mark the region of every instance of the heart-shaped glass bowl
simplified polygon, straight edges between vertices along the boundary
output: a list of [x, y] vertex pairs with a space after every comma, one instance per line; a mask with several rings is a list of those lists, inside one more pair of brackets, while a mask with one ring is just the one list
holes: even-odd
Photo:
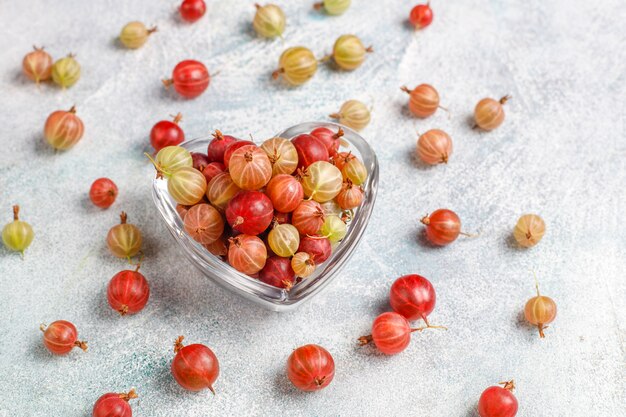
[[[339, 151], [350, 151], [362, 160], [368, 172], [367, 181], [363, 184], [364, 199], [360, 207], [355, 210], [345, 238], [335, 247], [329, 259], [317, 267], [313, 274], [292, 287], [289, 291], [266, 284], [237, 271], [221, 258], [210, 253], [184, 231], [183, 222], [176, 210], [176, 204], [167, 191], [166, 180], [158, 179], [153, 180], [153, 199], [169, 230], [182, 249], [187, 258], [209, 278], [218, 284], [266, 308], [277, 311], [286, 311], [296, 307], [319, 292], [335, 279], [354, 251], [364, 232], [372, 212], [376, 196], [379, 171], [376, 155], [367, 142], [357, 133], [342, 125], [326, 122], [308, 122], [296, 125], [276, 135], [285, 138], [290, 139], [300, 134], [307, 133], [318, 127], [326, 127], [336, 131], [341, 127], [344, 131], [345, 146]], [[210, 137], [204, 137], [185, 142], [181, 146], [192, 152], [206, 153]]]

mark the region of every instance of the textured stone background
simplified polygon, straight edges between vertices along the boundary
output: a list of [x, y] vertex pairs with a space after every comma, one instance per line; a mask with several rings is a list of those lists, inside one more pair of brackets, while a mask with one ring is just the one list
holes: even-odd
[[[132, 405], [137, 416], [274, 415], [341, 416], [476, 416], [475, 405], [483, 388], [510, 377], [518, 382], [519, 416], [615, 416], [623, 413], [626, 401], [624, 323], [626, 316], [626, 233], [624, 228], [626, 165], [624, 125], [625, 73], [624, 3], [620, 1], [434, 1], [435, 21], [427, 30], [413, 35], [404, 22], [413, 1], [356, 1], [342, 17], [329, 17], [310, 11], [310, 1], [280, 1], [289, 19], [284, 41], [266, 42], [251, 34], [252, 2], [209, 0], [209, 14], [194, 26], [175, 19], [176, 1], [72, 1], [4, 1], [0, 3], [0, 210], [2, 222], [10, 220], [10, 205], [18, 202], [38, 235], [24, 259], [0, 249], [0, 416], [89, 416], [93, 402], [103, 393], [136, 387], [141, 398]], [[351, 97], [373, 105], [373, 122], [363, 133], [375, 149], [382, 165], [379, 198], [368, 230], [349, 266], [325, 293], [295, 312], [281, 314], [265, 311], [216, 287], [186, 262], [160, 219], [150, 197], [151, 168], [142, 155], [152, 123], [180, 110], [188, 137], [201, 136], [216, 128], [243, 137], [264, 138], [297, 122], [324, 118]], [[387, 291], [394, 278], [407, 273], [420, 273], [433, 280], [439, 299], [431, 320], [450, 329], [416, 334], [406, 352], [391, 358], [354, 344], [378, 313], [388, 309]], [[145, 272], [153, 291], [148, 307], [138, 316], [121, 318], [106, 304], [105, 285], [125, 264], [107, 253], [104, 238], [123, 208], [145, 234]], [[377, 50], [357, 72], [341, 74], [323, 66], [309, 84], [292, 90], [268, 79], [283, 48], [304, 43], [320, 56], [331, 48], [337, 35], [354, 32]], [[213, 347], [222, 365], [216, 396], [183, 392], [170, 377], [171, 345], [177, 334]], [[305, 394], [293, 390], [282, 371], [291, 349], [306, 343], [320, 343], [332, 351], [338, 367], [334, 383], [321, 393]], [[20, 76], [21, 58], [33, 44], [43, 44], [57, 58], [74, 51], [83, 67], [83, 78], [67, 92], [46, 84], [39, 90]], [[180, 100], [164, 90], [159, 80], [184, 58], [198, 58], [219, 74], [204, 95], [193, 101]], [[43, 141], [41, 131], [48, 113], [76, 104], [87, 129], [82, 142], [68, 153], [54, 153]], [[462, 217], [464, 229], [481, 235], [443, 248], [432, 248], [421, 238], [420, 216], [441, 206], [453, 209]], [[89, 352], [54, 358], [42, 347], [39, 323], [70, 319], [90, 345]], [[448, 165], [428, 168], [413, 161], [416, 132], [436, 127], [449, 131], [456, 147]], [[537, 272], [543, 292], [558, 301], [559, 315], [544, 341], [522, 319], [523, 304], [534, 292], [532, 271]], [[400, 86], [425, 82], [435, 85], [453, 117], [441, 112], [422, 122], [409, 116]], [[489, 134], [469, 129], [473, 105], [484, 96], [497, 97], [512, 93], [504, 126]], [[518, 250], [509, 236], [519, 214], [540, 212], [549, 227], [542, 243], [530, 250]], [[124, 23], [137, 19], [160, 28], [141, 51], [120, 49], [113, 40]], [[111, 210], [96, 210], [87, 200], [88, 185], [99, 176], [110, 176], [121, 187], [119, 199]]]

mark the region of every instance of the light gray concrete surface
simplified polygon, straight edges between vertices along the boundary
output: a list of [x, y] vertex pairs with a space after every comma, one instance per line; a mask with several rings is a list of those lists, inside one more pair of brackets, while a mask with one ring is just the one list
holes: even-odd
[[[252, 2], [210, 1], [207, 16], [192, 26], [175, 19], [176, 1], [56, 1], [0, 2], [0, 218], [9, 222], [11, 204], [20, 203], [24, 219], [33, 225], [37, 237], [24, 258], [0, 250], [0, 416], [88, 416], [99, 394], [136, 387], [141, 398], [133, 403], [134, 415], [141, 416], [476, 416], [475, 405], [483, 389], [502, 380], [515, 378], [521, 416], [578, 417], [623, 415], [626, 402], [624, 345], [626, 240], [623, 218], [626, 207], [624, 1], [432, 1], [436, 19], [428, 29], [414, 35], [404, 21], [413, 2], [355, 0], [345, 16], [331, 17], [312, 12], [308, 1], [280, 1], [289, 19], [284, 41], [262, 41], [251, 34]], [[382, 165], [378, 200], [368, 231], [350, 264], [328, 290], [297, 311], [285, 314], [267, 312], [216, 287], [186, 262], [158, 216], [149, 194], [153, 170], [142, 155], [153, 122], [182, 111], [187, 137], [201, 136], [216, 128], [235, 135], [263, 138], [301, 121], [321, 119], [352, 97], [373, 105], [373, 122], [363, 133], [375, 149]], [[395, 277], [414, 272], [429, 277], [437, 289], [438, 303], [431, 320], [450, 329], [415, 334], [408, 350], [387, 358], [355, 344], [377, 314], [388, 309], [387, 292]], [[148, 307], [139, 315], [121, 318], [106, 304], [105, 285], [125, 264], [107, 253], [104, 236], [124, 209], [145, 234], [144, 270], [153, 291]], [[282, 49], [303, 43], [319, 55], [329, 52], [337, 35], [353, 32], [376, 49], [359, 70], [345, 74], [322, 66], [312, 81], [295, 90], [269, 81]], [[172, 341], [180, 334], [212, 347], [222, 366], [215, 395], [185, 393], [171, 378]], [[282, 370], [293, 347], [316, 342], [328, 348], [337, 362], [336, 378], [328, 389], [311, 395], [295, 391]], [[84, 71], [78, 84], [66, 92], [47, 84], [38, 89], [20, 75], [21, 60], [32, 44], [43, 45], [57, 58], [73, 51]], [[218, 73], [206, 94], [193, 101], [180, 100], [164, 90], [160, 82], [181, 58], [198, 58]], [[49, 112], [76, 104], [86, 127], [84, 140], [70, 152], [54, 153], [42, 140], [42, 127]], [[443, 248], [432, 248], [421, 238], [420, 216], [444, 206], [460, 214], [464, 230], [481, 234]], [[90, 345], [89, 352], [54, 358], [42, 347], [39, 323], [70, 319]], [[449, 131], [456, 147], [448, 165], [426, 168], [413, 160], [417, 132], [437, 127]], [[543, 293], [554, 298], [560, 310], [544, 341], [523, 321], [522, 308], [535, 289], [531, 270], [537, 272]], [[443, 112], [423, 121], [410, 117], [400, 86], [424, 83], [436, 85], [452, 117]], [[484, 96], [498, 97], [512, 93], [504, 126], [490, 134], [473, 131], [469, 120], [475, 103]], [[545, 239], [532, 250], [518, 250], [509, 235], [519, 215], [536, 211], [548, 222]], [[113, 40], [124, 23], [137, 19], [160, 27], [144, 48], [134, 51], [121, 50]], [[93, 179], [107, 175], [119, 184], [120, 199], [106, 212], [91, 206], [86, 194]]]

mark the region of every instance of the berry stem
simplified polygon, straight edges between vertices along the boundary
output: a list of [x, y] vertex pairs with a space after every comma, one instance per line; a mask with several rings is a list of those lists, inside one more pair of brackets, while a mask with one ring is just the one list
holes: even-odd
[[500, 104], [504, 105], [507, 101], [511, 99], [513, 97], [510, 95], [506, 95], [504, 96], [499, 100]]
[[172, 115], [170, 116], [173, 117], [173, 123], [178, 124], [182, 119], [182, 114], [180, 112], [175, 115], [176, 116]]
[[184, 336], [180, 335], [175, 341], [174, 344], [174, 353], [176, 353], [177, 354], [184, 346], [182, 342], [184, 340]]
[[75, 114], [76, 112], [76, 107], [74, 104], [68, 111], [68, 113]]
[[411, 94], [411, 90], [407, 87], [406, 86], [402, 86], [401, 88], [400, 86], [401, 91], [402, 91], [408, 94]]
[[512, 391], [515, 389], [515, 384], [514, 380], [510, 380], [510, 381], [499, 382], [500, 385], [503, 385], [503, 387], [505, 390]]
[[365, 50], [368, 53], [372, 53], [374, 52], [373, 45], [368, 46]]
[[339, 113], [333, 113], [329, 115], [330, 118], [335, 119], [339, 119], [341, 118], [341, 114]]
[[366, 335], [368, 336], [361, 336], [358, 340], [359, 345], [362, 346], [363, 346], [373, 341], [373, 339], [371, 335]]
[[315, 10], [321, 10], [323, 7], [323, 2], [317, 2], [313, 4], [314, 11]]
[[19, 205], [14, 205], [13, 208], [13, 215], [14, 221], [18, 221], [19, 219]]
[[285, 71], [285, 69], [284, 68], [280, 68], [276, 70], [272, 73], [272, 78], [274, 79], [278, 79], [280, 75], [284, 73]]
[[175, 82], [171, 79], [163, 79], [162, 82], [166, 89], [167, 88], [168, 88]]
[[138, 398], [138, 396], [134, 388], [133, 388], [127, 393], [121, 393], [119, 394], [119, 398], [120, 398], [127, 402], [132, 399]]
[[127, 215], [123, 210], [120, 215], [120, 224], [126, 224], [127, 222], [128, 215], [127, 217]]
[[148, 35], [153, 34], [151, 33], [157, 32], [157, 26], [155, 26], [147, 30]]
[[80, 341], [78, 340], [74, 342], [74, 346], [78, 347], [84, 351], [86, 352], [88, 350], [87, 341]]

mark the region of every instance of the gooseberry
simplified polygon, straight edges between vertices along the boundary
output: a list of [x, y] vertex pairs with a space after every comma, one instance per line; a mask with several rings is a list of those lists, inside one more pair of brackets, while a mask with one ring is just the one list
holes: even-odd
[[362, 188], [353, 184], [349, 178], [342, 185], [342, 187], [335, 199], [341, 209], [345, 210], [349, 210], [353, 209], [357, 207], [362, 203], [364, 196], [364, 192]]
[[343, 170], [343, 169], [348, 162], [357, 157], [350, 152], [340, 152], [333, 157], [332, 162], [339, 170]]
[[127, 223], [127, 215], [123, 210], [120, 215], [120, 224], [112, 227], [109, 231], [106, 238], [107, 246], [114, 255], [121, 258], [127, 258], [129, 259], [139, 253], [142, 243], [142, 235], [139, 229], [135, 225]]
[[325, 144], [314, 136], [307, 134], [300, 134], [291, 140], [297, 152], [298, 158], [298, 168], [305, 168], [317, 161], [329, 161], [329, 154]]
[[265, 265], [259, 275], [259, 280], [269, 285], [279, 288], [283, 288], [288, 291], [293, 287], [295, 280], [295, 273], [292, 268], [290, 259], [279, 256], [273, 256], [268, 258]]
[[295, 226], [287, 223], [283, 224], [276, 223], [269, 233], [267, 239], [268, 244], [271, 250], [278, 256], [287, 258], [292, 256], [297, 252], [300, 242], [300, 238], [299, 233]]
[[349, 100], [342, 105], [338, 113], [334, 113], [330, 115], [331, 118], [338, 119], [340, 123], [353, 129], [360, 130], [364, 128], [369, 124], [371, 117], [370, 111], [365, 104], [357, 100]]
[[125, 270], [118, 273], [110, 280], [107, 289], [107, 297], [109, 305], [123, 316], [127, 314], [134, 314], [142, 310], [147, 303], [150, 295], [150, 290], [148, 282], [144, 276], [139, 271], [140, 265], [138, 265], [135, 270]]
[[108, 393], [101, 396], [94, 405], [92, 413], [92, 417], [132, 417], [132, 411], [128, 402], [132, 399], [134, 399], [138, 397], [134, 389], [132, 389], [127, 393]]
[[291, 258], [291, 265], [294, 272], [296, 276], [300, 277], [305, 278], [309, 276], [314, 272], [316, 268], [316, 264], [313, 258], [313, 256], [308, 253], [304, 252], [298, 252]]
[[460, 231], [461, 223], [457, 214], [450, 210], [446, 209], [439, 209], [428, 215], [424, 216], [421, 221], [425, 226], [426, 238], [435, 245], [442, 246], [452, 243], [461, 234], [468, 235]]
[[366, 48], [358, 37], [354, 35], [341, 35], [336, 41], [333, 47], [333, 51], [332, 58], [339, 68], [350, 71], [355, 69], [362, 65], [366, 57], [366, 54], [373, 52], [372, 45]]
[[402, 276], [395, 280], [390, 289], [390, 305], [395, 312], [402, 315], [408, 320], [412, 321], [422, 319], [428, 325], [427, 316], [434, 310], [436, 301], [436, 295], [435, 290], [431, 283], [425, 277], [415, 274]]
[[346, 236], [347, 232], [347, 226], [345, 222], [341, 220], [338, 216], [334, 215], [329, 215], [331, 216], [326, 216], [323, 224], [320, 230], [321, 235], [328, 238], [331, 244], [336, 243], [340, 241]]
[[540, 295], [538, 283], [536, 284], [537, 296], [528, 300], [525, 306], [524, 313], [526, 320], [532, 324], [538, 327], [540, 337], [545, 338], [544, 330], [548, 327], [545, 325], [552, 322], [556, 318], [557, 310], [556, 304], [552, 298]]
[[329, 162], [325, 161], [316, 161], [309, 165], [301, 175], [302, 187], [306, 196], [316, 201], [321, 203], [332, 200], [340, 191], [342, 186], [343, 178], [341, 171], [335, 166]]
[[385, 354], [390, 355], [398, 354], [406, 349], [410, 342], [411, 333], [418, 329], [411, 329], [409, 323], [405, 317], [395, 312], [386, 312], [379, 315], [374, 321], [372, 326], [371, 335], [363, 336], [358, 339], [360, 345], [364, 345], [373, 341], [378, 350]]
[[285, 29], [286, 21], [284, 13], [279, 6], [272, 4], [261, 6], [258, 4], [254, 4], [257, 10], [253, 20], [253, 27], [256, 33], [260, 36], [268, 38], [281, 37]]
[[298, 252], [305, 252], [311, 255], [317, 264], [320, 264], [326, 261], [330, 256], [332, 252], [331, 244], [329, 239], [323, 236], [305, 236], [300, 240], [300, 244], [298, 248]]
[[224, 172], [214, 177], [208, 185], [207, 188], [206, 195], [212, 205], [221, 210], [225, 210], [230, 199], [234, 196], [241, 190], [234, 182], [228, 172]]
[[198, 204], [191, 207], [186, 214], [184, 220], [184, 229], [193, 239], [202, 244], [210, 244], [217, 240], [222, 234], [224, 230], [224, 222], [219, 212], [212, 206], [208, 204]]
[[342, 128], [338, 129], [337, 134], [330, 129], [325, 127], [320, 127], [311, 131], [310, 135], [315, 137], [322, 142], [325, 146], [327, 150], [330, 157], [333, 157], [338, 151], [339, 147], [341, 143], [341, 137], [345, 134]]
[[320, 204], [313, 200], [307, 200], [301, 202], [292, 214], [292, 223], [302, 235], [313, 235], [318, 233], [324, 222], [325, 215]]
[[228, 253], [228, 248], [224, 236], [222, 236], [212, 243], [203, 245], [210, 253], [216, 256], [225, 257]]
[[69, 353], [73, 348], [78, 347], [84, 351], [87, 351], [87, 341], [78, 341], [77, 331], [76, 327], [70, 322], [63, 320], [59, 320], [52, 323], [48, 326], [41, 324], [40, 329], [43, 333], [43, 342], [45, 347], [53, 354], [62, 355]]
[[[183, 167], [193, 167], [193, 158], [188, 150], [180, 146], [167, 146], [158, 151], [155, 159], [157, 171], [161, 170], [164, 173], [172, 173]], [[151, 156], [147, 157], [152, 161]]]
[[257, 273], [265, 266], [267, 255], [267, 250], [263, 241], [256, 236], [242, 234], [229, 239], [228, 261], [231, 266], [240, 272], [250, 275]]
[[31, 226], [26, 222], [19, 220], [19, 205], [13, 205], [13, 222], [6, 224], [2, 231], [2, 239], [4, 244], [8, 249], [19, 252], [23, 255], [25, 250], [30, 246], [34, 238], [34, 232]]
[[240, 148], [246, 146], [252, 145], [256, 146], [254, 142], [246, 140], [238, 140], [232, 143], [226, 147], [223, 158], [224, 164], [227, 170], [229, 167], [229, 163], [233, 153]]
[[176, 340], [174, 346], [175, 357], [172, 362], [171, 369], [172, 374], [177, 383], [186, 390], [195, 391], [200, 391], [207, 388], [212, 392], [215, 393], [213, 386], [219, 375], [219, 363], [217, 358], [213, 351], [205, 345], [199, 344], [193, 344], [185, 346], [182, 343], [184, 336], [179, 336]]
[[[167, 188], [171, 197], [179, 204], [191, 206], [203, 199], [207, 189], [207, 182], [205, 176], [199, 171], [191, 166], [187, 166], [177, 167], [183, 164], [192, 164], [193, 160], [190, 153], [185, 150], [186, 154], [180, 152], [176, 149], [172, 149], [170, 153], [170, 148], [174, 148], [185, 149], [180, 147], [165, 147], [157, 155], [157, 161], [153, 160], [147, 153], [145, 155], [151, 160], [157, 171], [157, 178], [167, 177]], [[165, 168], [170, 161], [168, 160], [161, 165], [159, 162], [159, 156], [165, 152], [176, 156], [175, 165], [175, 170]]]
[[177, 204], [175, 208], [181, 219], [184, 220], [184, 218], [186, 215], [190, 207], [185, 205], [179, 204]]
[[366, 181], [368, 173], [367, 169], [363, 163], [358, 158], [354, 157], [347, 161], [346, 162], [341, 170], [344, 179], [349, 180], [354, 184], [358, 186], [362, 184]]
[[350, 6], [352, 0], [324, 0], [314, 4], [314, 9], [319, 10], [323, 8], [329, 15], [339, 15], [345, 12]]
[[90, 199], [95, 206], [102, 208], [107, 208], [111, 206], [114, 202], [116, 198], [118, 193], [118, 189], [115, 183], [111, 180], [107, 178], [99, 178], [93, 182], [90, 188], [89, 195]]
[[45, 81], [51, 78], [52, 68], [52, 57], [42, 48], [33, 47], [34, 51], [25, 55], [23, 59], [22, 66], [24, 74], [30, 79], [38, 84], [41, 81]]
[[491, 98], [485, 98], [479, 101], [476, 106], [474, 112], [474, 118], [477, 127], [487, 131], [493, 130], [500, 126], [504, 120], [505, 116], [503, 106], [512, 96], [506, 95], [498, 101]]
[[79, 80], [81, 72], [81, 67], [72, 54], [71, 54], [66, 57], [58, 60], [53, 64], [51, 73], [53, 81], [64, 88], [71, 87]]
[[295, 86], [303, 84], [313, 77], [317, 69], [317, 60], [312, 52], [307, 48], [299, 46], [289, 48], [282, 53], [279, 62], [279, 68], [272, 73], [272, 77], [275, 79], [282, 75], [285, 80], [290, 84]]
[[271, 179], [267, 185], [265, 192], [270, 199], [274, 208], [280, 212], [287, 213], [294, 211], [302, 201], [304, 196], [303, 188], [301, 184], [297, 179], [290, 175], [284, 174], [279, 174]]
[[183, 0], [179, 9], [180, 17], [185, 21], [192, 23], [198, 20], [205, 14], [206, 10], [206, 5], [204, 0]]
[[228, 163], [224, 156], [225, 150], [232, 144], [238, 141], [235, 137], [228, 135], [223, 135], [220, 130], [216, 130], [213, 134], [213, 138], [209, 144], [207, 150], [207, 154], [209, 161], [214, 162], [224, 162], [225, 166], [228, 167]]
[[176, 91], [182, 96], [186, 98], [195, 98], [204, 92], [209, 85], [211, 77], [205, 65], [199, 61], [193, 60], [184, 60], [176, 65], [172, 73], [172, 79], [162, 80], [166, 88], [173, 84]]
[[229, 169], [231, 177], [237, 186], [245, 190], [255, 190], [261, 188], [267, 184], [272, 176], [272, 166], [266, 153], [261, 149], [253, 145], [247, 145], [236, 150], [232, 155], [229, 161]]
[[49, 115], [45, 123], [44, 130], [44, 136], [46, 140], [54, 149], [65, 150], [72, 148], [83, 137], [84, 127], [82, 120], [76, 114], [76, 109], [73, 105], [68, 111], [57, 110]]
[[267, 229], [273, 220], [274, 210], [271, 200], [264, 193], [257, 191], [242, 191], [237, 194], [229, 201], [225, 212], [227, 221], [234, 231], [250, 235], [258, 235]]
[[330, 216], [332, 215], [339, 216], [343, 213], [343, 209], [341, 209], [341, 208], [335, 200], [334, 200], [329, 201], [324, 203], [320, 203], [323, 211], [326, 216]]
[[513, 236], [520, 246], [525, 247], [531, 247], [537, 244], [542, 238], [545, 232], [545, 223], [540, 216], [533, 214], [526, 214], [520, 217], [513, 231]]
[[405, 85], [400, 89], [410, 95], [409, 106], [410, 111], [417, 117], [422, 118], [426, 118], [434, 114], [440, 106], [440, 99], [437, 90], [429, 84], [421, 84], [410, 91]]
[[335, 369], [335, 365], [332, 355], [325, 349], [318, 345], [310, 344], [299, 347], [292, 352], [287, 361], [287, 375], [289, 379], [296, 388], [305, 391], [315, 391], [323, 389], [331, 383], [334, 377]]
[[504, 387], [495, 386], [489, 387], [482, 393], [478, 403], [478, 412], [481, 417], [513, 417], [517, 414], [518, 406], [518, 401], [512, 392], [515, 387], [514, 381], [513, 380], [506, 382], [500, 382]]
[[165, 120], [157, 122], [152, 128], [150, 134], [150, 140], [153, 147], [157, 152], [167, 146], [177, 146], [185, 140], [185, 135], [178, 123], [182, 120], [182, 114], [178, 113], [173, 119], [173, 121]]
[[272, 165], [272, 175], [275, 176], [282, 174], [292, 174], [296, 169], [298, 165], [298, 154], [296, 149], [292, 142], [284, 138], [276, 137], [264, 141], [260, 148], [266, 152]]
[[121, 42], [126, 48], [133, 49], [137, 49], [144, 45], [152, 33], [156, 32], [157, 28], [155, 27], [148, 29], [142, 22], [134, 21], [125, 25], [122, 29], [119, 38]]
[[424, 28], [431, 24], [433, 17], [433, 13], [428, 1], [428, 4], [421, 4], [417, 5], [412, 9], [410, 13], [409, 18], [410, 23], [414, 26], [416, 30]]
[[449, 157], [452, 152], [452, 141], [449, 135], [445, 132], [439, 129], [431, 129], [420, 135], [417, 144], [416, 154], [424, 163], [432, 165], [443, 163], [447, 163]]
[[291, 223], [291, 213], [285, 213], [279, 212], [275, 210], [274, 215], [274, 221], [279, 224]]
[[219, 174], [225, 172], [226, 168], [223, 163], [217, 162], [210, 162], [200, 170], [205, 177], [208, 184], [209, 182]]

